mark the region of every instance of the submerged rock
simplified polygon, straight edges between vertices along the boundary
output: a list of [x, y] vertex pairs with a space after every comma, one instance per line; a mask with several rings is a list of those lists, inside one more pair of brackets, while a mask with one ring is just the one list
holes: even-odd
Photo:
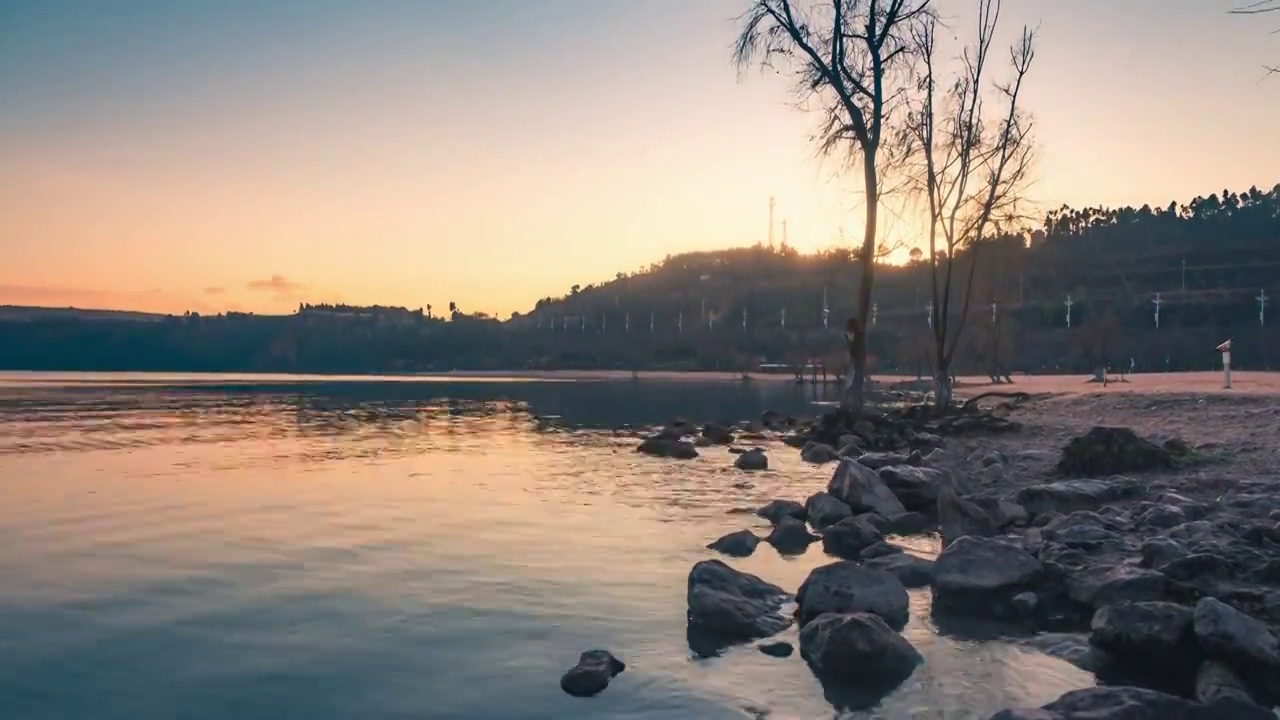
[[881, 541], [882, 533], [861, 517], [848, 517], [827, 529], [822, 536], [823, 549], [827, 554], [844, 559], [855, 559], [861, 556], [863, 550]]
[[800, 652], [815, 674], [822, 678], [844, 681], [858, 685], [868, 685], [889, 690], [906, 680], [923, 661], [923, 657], [910, 643], [874, 613], [828, 614], [818, 616], [800, 631]]
[[735, 438], [730, 428], [726, 425], [718, 423], [708, 423], [702, 429], [701, 436], [706, 438], [714, 444], [725, 445], [729, 445], [733, 443]]
[[801, 459], [806, 462], [817, 464], [824, 464], [838, 460], [841, 457], [836, 449], [826, 444], [814, 442], [808, 442], [803, 447], [801, 453]]
[[644, 439], [637, 448], [637, 452], [657, 457], [680, 459], [693, 459], [698, 457], [698, 452], [693, 443], [663, 435], [656, 435]]
[[827, 488], [828, 493], [847, 504], [854, 513], [875, 512], [885, 517], [902, 513], [907, 510], [875, 471], [857, 461], [846, 458], [841, 460]]
[[758, 448], [754, 448], [740, 453], [735, 460], [734, 464], [736, 468], [743, 470], [759, 471], [768, 469], [768, 459], [764, 450]]
[[744, 529], [724, 536], [706, 546], [708, 548], [732, 557], [746, 557], [751, 555], [755, 550], [760, 539], [749, 530]]
[[1019, 709], [1000, 711], [989, 720], [1214, 720], [1202, 705], [1185, 699], [1148, 689], [1122, 686], [1118, 687], [1106, 686], [1073, 691], [1038, 709]]
[[879, 616], [891, 627], [898, 629], [905, 627], [909, 616], [909, 599], [906, 589], [896, 576], [885, 571], [863, 567], [854, 561], [842, 561], [815, 568], [801, 585], [797, 594], [797, 618], [802, 625], [825, 613], [846, 613], [869, 612]]
[[606, 650], [589, 650], [581, 653], [577, 664], [563, 675], [560, 681], [561, 689], [574, 697], [587, 697], [595, 695], [607, 688], [611, 679], [625, 670], [625, 664]]
[[812, 534], [804, 522], [789, 516], [784, 516], [765, 540], [780, 553], [786, 555], [794, 555], [804, 553], [810, 544], [819, 540], [818, 536]]
[[789, 643], [784, 641], [774, 641], [776, 642], [765, 643], [757, 646], [757, 649], [764, 654], [779, 658], [785, 658], [791, 656], [794, 650], [793, 646]]
[[755, 514], [768, 520], [771, 524], [778, 525], [786, 516], [802, 521], [806, 520], [806, 513], [805, 506], [792, 500], [775, 499], [756, 510]]
[[1042, 577], [1044, 570], [1042, 563], [1019, 546], [997, 539], [966, 536], [960, 538], [943, 550], [933, 565], [933, 593], [935, 610], [954, 613], [999, 618], [1015, 617], [1012, 601], [1017, 594], [1033, 590]]
[[689, 574], [687, 591], [688, 619], [690, 629], [706, 635], [718, 642], [735, 642], [770, 636], [787, 627], [791, 622], [778, 611], [789, 596], [783, 589], [756, 576], [735, 570], [719, 560], [708, 560], [696, 563]]

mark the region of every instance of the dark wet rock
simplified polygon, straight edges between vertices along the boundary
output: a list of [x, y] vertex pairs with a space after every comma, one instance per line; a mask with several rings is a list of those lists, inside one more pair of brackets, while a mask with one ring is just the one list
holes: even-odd
[[1012, 616], [1012, 598], [1021, 593], [1034, 590], [1045, 572], [1042, 563], [1019, 546], [997, 539], [966, 536], [960, 538], [944, 549], [933, 565], [933, 593], [935, 610], [953, 613], [1000, 618]]
[[875, 471], [857, 461], [846, 458], [841, 460], [827, 488], [828, 493], [847, 504], [854, 513], [875, 512], [886, 518], [906, 511], [902, 504]]
[[958, 497], [952, 488], [941, 489], [937, 503], [937, 512], [941, 538], [944, 548], [963, 536], [981, 537], [989, 537], [997, 534], [999, 530], [997, 523], [983, 507], [967, 499]]
[[864, 520], [879, 531], [883, 535], [888, 533], [889, 524], [888, 520], [877, 513], [871, 512], [861, 513], [854, 517]]
[[1083, 436], [1073, 439], [1064, 449], [1057, 468], [1064, 475], [1082, 477], [1099, 477], [1174, 467], [1173, 455], [1167, 450], [1138, 436], [1129, 428], [1097, 426], [1091, 429]]
[[1232, 566], [1223, 558], [1217, 555], [1208, 553], [1198, 553], [1172, 559], [1161, 567], [1160, 571], [1168, 578], [1172, 580], [1187, 583], [1198, 583], [1208, 580], [1223, 580], [1230, 579], [1233, 575]]
[[1139, 497], [1143, 491], [1142, 484], [1130, 478], [1115, 478], [1108, 480], [1067, 480], [1028, 487], [1019, 492], [1016, 500], [1035, 516], [1053, 512], [1067, 514], [1082, 510], [1097, 510], [1111, 502]]
[[730, 427], [724, 424], [718, 423], [708, 423], [702, 429], [701, 436], [706, 438], [715, 444], [722, 445], [729, 445], [733, 443], [735, 439]]
[[797, 591], [797, 618], [802, 625], [825, 613], [848, 613], [867, 612], [879, 615], [891, 628], [902, 629], [908, 621], [908, 595], [905, 588], [895, 575], [881, 570], [866, 568], [853, 561], [842, 561], [815, 568]]
[[734, 463], [735, 467], [742, 470], [760, 471], [768, 469], [768, 459], [764, 450], [757, 448], [742, 452], [737, 457]]
[[1178, 508], [1186, 515], [1188, 521], [1202, 520], [1208, 513], [1209, 509], [1204, 503], [1195, 501], [1183, 495], [1169, 491], [1158, 493], [1152, 500], [1154, 504], [1166, 505]]
[[1023, 549], [1034, 556], [1039, 556], [1045, 545], [1044, 535], [1042, 529], [1033, 527], [1026, 530], [1022, 537], [1021, 542]]
[[1039, 604], [1038, 596], [1033, 592], [1028, 591], [1015, 595], [1011, 600], [1011, 606], [1015, 616], [1021, 619], [1031, 619], [1036, 617]]
[[1003, 453], [997, 450], [985, 450], [979, 449], [972, 452], [968, 459], [970, 463], [982, 468], [1007, 464], [1008, 460], [1007, 456]]
[[849, 517], [826, 529], [822, 536], [823, 549], [827, 554], [844, 559], [855, 559], [861, 556], [862, 551], [882, 540], [882, 533], [862, 517]]
[[1001, 530], [1016, 526], [1025, 526], [1029, 521], [1029, 513], [1018, 503], [1012, 500], [994, 495], [973, 495], [965, 498], [983, 509], [997, 528]]
[[867, 467], [877, 471], [885, 467], [900, 465], [909, 465], [910, 456], [902, 453], [886, 452], [870, 452], [864, 454], [857, 458], [857, 462]]
[[1280, 523], [1256, 523], [1246, 527], [1242, 535], [1243, 539], [1251, 543], [1259, 545], [1268, 544], [1280, 544]]
[[1252, 699], [1243, 680], [1226, 664], [1219, 661], [1211, 660], [1203, 663], [1197, 674], [1195, 682], [1195, 697], [1199, 702], [1207, 704], [1226, 699], [1234, 700], [1238, 702], [1252, 703]]
[[1216, 720], [1207, 714], [1204, 706], [1186, 699], [1149, 689], [1127, 686], [1104, 686], [1073, 691], [1038, 709], [1017, 709], [1005, 710], [993, 716], [989, 720]]
[[1189, 555], [1189, 551], [1179, 542], [1166, 538], [1153, 538], [1143, 543], [1141, 547], [1141, 566], [1159, 570], [1171, 562]]
[[1094, 609], [1124, 601], [1135, 602], [1151, 602], [1165, 600], [1168, 596], [1168, 581], [1162, 573], [1133, 565], [1124, 564], [1111, 567], [1093, 566], [1072, 575], [1066, 583], [1071, 600]]
[[1119, 534], [1105, 527], [1097, 517], [1091, 513], [1078, 512], [1057, 519], [1042, 529], [1044, 540], [1068, 547], [1088, 551], [1097, 550], [1109, 545], [1116, 545], [1122, 541]]
[[932, 468], [924, 468], [907, 465], [893, 465], [884, 467], [878, 470], [879, 476], [899, 500], [906, 509], [916, 511], [933, 509], [936, 505], [940, 488], [951, 485], [946, 472]]
[[926, 587], [932, 583], [934, 562], [905, 552], [898, 552], [878, 556], [864, 560], [863, 567], [875, 570], [880, 570], [893, 574], [907, 588], [915, 588]]
[[1114, 657], [1146, 673], [1170, 678], [1176, 682], [1188, 680], [1194, 675], [1202, 657], [1192, 626], [1192, 612], [1190, 608], [1166, 602], [1119, 602], [1099, 609], [1094, 615], [1091, 624], [1091, 642], [1107, 651]]
[[1090, 643], [1085, 635], [1078, 633], [1066, 633], [1042, 632], [1017, 642], [1021, 645], [1032, 648], [1051, 657], [1057, 658], [1102, 678], [1117, 679], [1121, 677], [1117, 670], [1116, 661], [1104, 650]]
[[815, 464], [823, 464], [836, 461], [841, 457], [836, 449], [826, 444], [814, 442], [809, 442], [804, 445], [801, 452], [801, 458], [803, 461]]
[[868, 560], [894, 554], [901, 554], [905, 552], [902, 548], [884, 541], [879, 541], [865, 548], [860, 552], [859, 557], [864, 560]]
[[693, 443], [659, 435], [644, 439], [637, 448], [637, 452], [657, 457], [680, 459], [692, 459], [698, 457], [698, 453]]
[[715, 443], [709, 438], [701, 436], [697, 436], [693, 441], [695, 447], [700, 448], [704, 448], [712, 446]]
[[563, 675], [560, 681], [561, 689], [574, 697], [587, 697], [596, 695], [607, 687], [611, 679], [625, 670], [625, 664], [606, 650], [590, 650], [581, 653], [577, 664]]
[[1137, 518], [1137, 524], [1141, 527], [1157, 529], [1165, 529], [1174, 527], [1190, 520], [1180, 507], [1163, 504], [1158, 504], [1143, 511]]
[[707, 560], [695, 564], [689, 575], [687, 593], [689, 631], [708, 637], [714, 644], [725, 644], [770, 636], [790, 625], [790, 621], [778, 611], [789, 596], [783, 589], [756, 576], [735, 570], [719, 560]]
[[886, 523], [882, 531], [887, 534], [900, 535], [916, 535], [926, 533], [931, 525], [931, 521], [924, 514], [917, 512], [905, 512], [886, 518]]
[[788, 517], [803, 521], [806, 519], [806, 513], [805, 506], [793, 500], [775, 499], [756, 510], [755, 514], [766, 519], [775, 526], [785, 518]]
[[841, 457], [862, 455], [865, 443], [861, 438], [853, 434], [846, 434], [839, 437], [836, 447]]
[[772, 657], [783, 658], [789, 657], [793, 654], [794, 650], [793, 646], [789, 643], [784, 641], [774, 641], [776, 642], [765, 643], [757, 646], [757, 649], [761, 652]]
[[1266, 624], [1214, 598], [1207, 597], [1200, 600], [1193, 613], [1193, 626], [1201, 647], [1209, 657], [1222, 660], [1243, 676], [1250, 679], [1257, 677], [1280, 678], [1280, 650], [1275, 636]]
[[910, 441], [912, 447], [925, 452], [941, 448], [945, 446], [945, 441], [943, 437], [934, 433], [924, 432], [916, 432]]
[[760, 539], [749, 530], [744, 529], [724, 536], [706, 546], [708, 548], [732, 557], [745, 557], [751, 555], [755, 550]]
[[906, 680], [923, 661], [923, 657], [911, 644], [876, 614], [859, 612], [844, 614], [826, 613], [806, 624], [800, 632], [800, 652], [815, 674], [821, 678], [870, 685], [889, 690]]
[[787, 434], [781, 438], [782, 442], [787, 445], [798, 449], [802, 448], [811, 441], [806, 434], [799, 433]]
[[805, 552], [810, 544], [819, 540], [819, 537], [811, 533], [805, 523], [790, 516], [784, 516], [775, 526], [765, 540], [780, 553], [786, 555], [796, 555]]
[[816, 530], [821, 531], [853, 515], [849, 506], [837, 498], [826, 492], [820, 491], [810, 496], [805, 503], [805, 509], [808, 520]]
[[923, 456], [923, 464], [926, 466], [937, 466], [943, 463], [949, 456], [946, 450], [941, 448], [937, 448]]

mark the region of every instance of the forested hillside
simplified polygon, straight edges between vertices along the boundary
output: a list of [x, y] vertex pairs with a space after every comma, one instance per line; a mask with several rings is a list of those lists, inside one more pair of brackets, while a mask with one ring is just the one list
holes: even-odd
[[[765, 362], [796, 362], [825, 357], [831, 366], [842, 363], [840, 328], [851, 310], [858, 268], [848, 247], [803, 256], [790, 248], [755, 247], [674, 255], [644, 270], [540, 300], [533, 309], [503, 322], [454, 308], [447, 319], [398, 308], [304, 307], [291, 316], [187, 315], [153, 322], [15, 313], [0, 313], [0, 367], [33, 369], [363, 372], [540, 368], [626, 368], [744, 369]], [[985, 372], [998, 355], [1004, 365], [1023, 371], [1084, 371], [1100, 363], [1141, 370], [1210, 368], [1217, 359], [1212, 347], [1233, 336], [1237, 366], [1262, 369], [1280, 361], [1280, 314], [1264, 317], [1258, 298], [1280, 294], [1280, 187], [1223, 193], [1152, 207], [1061, 209], [1048, 213], [1041, 230], [988, 238], [957, 258], [962, 273], [977, 261], [958, 372]], [[874, 292], [877, 313], [868, 339], [875, 369], [882, 371], [927, 371], [929, 267], [923, 246], [908, 264], [881, 267]]]

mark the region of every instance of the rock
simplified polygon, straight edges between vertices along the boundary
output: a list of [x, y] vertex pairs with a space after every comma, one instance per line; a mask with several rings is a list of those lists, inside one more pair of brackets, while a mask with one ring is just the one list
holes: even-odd
[[848, 517], [827, 529], [822, 536], [823, 549], [827, 554], [844, 559], [857, 559], [864, 549], [882, 540], [881, 532], [863, 518]]
[[947, 457], [949, 457], [948, 453], [941, 448], [936, 448], [923, 457], [923, 461], [926, 466], [937, 466], [944, 462]]
[[570, 695], [577, 697], [587, 697], [596, 695], [607, 687], [611, 679], [625, 670], [626, 665], [606, 650], [591, 650], [581, 653], [577, 664], [563, 675], [560, 681], [561, 688]]
[[781, 522], [783, 518], [790, 517], [802, 521], [806, 520], [806, 513], [805, 506], [793, 500], [775, 499], [756, 510], [756, 515], [766, 519], [771, 523], [775, 525]]
[[812, 495], [806, 500], [805, 507], [807, 518], [814, 528], [820, 531], [832, 526], [844, 519], [852, 517], [853, 513], [848, 505], [826, 492], [820, 491]]
[[1034, 556], [1039, 556], [1045, 544], [1042, 528], [1033, 528], [1028, 528], [1022, 538], [1022, 548]]
[[853, 455], [861, 455], [864, 442], [861, 438], [856, 435], [850, 434], [841, 435], [837, 444], [840, 456], [843, 457]]
[[885, 519], [885, 527], [880, 529], [886, 534], [899, 535], [915, 535], [925, 533], [930, 526], [930, 521], [924, 514], [917, 512], [904, 512]]
[[884, 517], [889, 517], [906, 511], [901, 502], [884, 483], [876, 472], [857, 461], [846, 458], [841, 460], [827, 488], [828, 493], [847, 504], [853, 512], [875, 512]]
[[1083, 436], [1073, 439], [1064, 449], [1057, 468], [1064, 475], [1082, 477], [1098, 477], [1174, 467], [1173, 455], [1167, 450], [1138, 436], [1129, 428], [1097, 426], [1091, 429]]
[[867, 443], [873, 443], [876, 438], [875, 426], [869, 421], [864, 419], [856, 421], [852, 428], [854, 434], [859, 437]]
[[735, 439], [730, 428], [726, 425], [718, 423], [708, 423], [702, 429], [701, 436], [706, 438], [714, 444], [723, 445], [729, 445], [733, 443]]
[[783, 641], [774, 641], [776, 642], [765, 643], [756, 647], [761, 652], [772, 657], [783, 658], [790, 657], [793, 653], [793, 647], [790, 643]]
[[918, 450], [929, 451], [942, 448], [945, 444], [945, 440], [939, 435], [927, 432], [916, 432], [911, 441], [912, 446]]
[[1209, 657], [1222, 660], [1246, 678], [1262, 676], [1280, 677], [1280, 648], [1277, 644], [1277, 639], [1266, 624], [1214, 598], [1206, 597], [1197, 602], [1193, 615], [1193, 626], [1201, 647]]
[[1252, 699], [1243, 680], [1227, 665], [1219, 661], [1211, 660], [1203, 663], [1197, 674], [1195, 684], [1195, 699], [1204, 704], [1209, 704], [1219, 700], [1226, 699], [1252, 703]]
[[905, 552], [897, 552], [878, 556], [865, 560], [863, 564], [864, 568], [884, 571], [892, 574], [897, 577], [904, 587], [909, 588], [925, 587], [932, 583], [934, 562]]
[[1071, 548], [1089, 551], [1100, 549], [1109, 544], [1117, 544], [1122, 540], [1117, 533], [1103, 526], [1104, 520], [1092, 513], [1084, 512], [1075, 512], [1070, 515], [1058, 518], [1044, 527], [1042, 531], [1046, 542], [1053, 542]]
[[786, 555], [794, 555], [804, 553], [810, 544], [819, 540], [818, 536], [811, 534], [804, 522], [789, 516], [784, 516], [767, 537], [766, 541], [770, 544], [780, 553]]
[[836, 449], [826, 444], [814, 442], [808, 442], [803, 447], [801, 453], [801, 458], [803, 461], [815, 464], [823, 464], [835, 461], [839, 459], [840, 455]]
[[1143, 543], [1141, 550], [1142, 555], [1141, 566], [1151, 568], [1160, 569], [1169, 563], [1179, 558], [1186, 557], [1190, 552], [1177, 541], [1165, 538], [1154, 538]]
[[996, 528], [1002, 530], [1009, 527], [1026, 525], [1029, 521], [1029, 515], [1024, 507], [1012, 500], [992, 495], [973, 495], [965, 498], [984, 510]]
[[706, 546], [708, 548], [732, 557], [745, 557], [751, 555], [755, 550], [760, 539], [749, 530], [744, 529], [724, 536]]
[[1092, 618], [1090, 642], [1110, 652], [1112, 656], [1145, 673], [1182, 681], [1194, 675], [1202, 656], [1192, 626], [1192, 612], [1190, 608], [1166, 602], [1122, 602], [1100, 608]]
[[781, 438], [783, 443], [791, 447], [798, 448], [802, 448], [811, 441], [806, 434], [796, 433], [786, 435]]
[[989, 720], [1217, 720], [1205, 714], [1205, 708], [1197, 703], [1171, 695], [1143, 688], [1124, 686], [1102, 686], [1069, 692], [1039, 709], [1004, 710], [993, 716]]
[[996, 485], [1004, 480], [1006, 473], [1004, 465], [995, 464], [981, 468], [973, 475], [981, 485], [986, 486]]
[[1138, 516], [1137, 522], [1140, 527], [1160, 529], [1172, 528], [1189, 520], [1185, 512], [1179, 507], [1171, 505], [1160, 504], [1149, 508]]
[[964, 536], [987, 537], [997, 534], [999, 528], [992, 517], [980, 506], [973, 502], [958, 497], [950, 487], [941, 490], [937, 503], [937, 513], [943, 547], [947, 546]]
[[738, 455], [734, 463], [735, 467], [742, 470], [759, 471], [768, 469], [768, 459], [764, 450], [758, 448], [754, 448]]
[[976, 458], [976, 463], [979, 467], [984, 468], [995, 466], [1003, 466], [1008, 462], [1008, 458], [1001, 452], [997, 450], [985, 451], [978, 450], [969, 458], [972, 463]]
[[883, 541], [879, 541], [865, 548], [860, 552], [859, 557], [864, 560], [869, 560], [889, 555], [905, 553], [903, 549], [890, 543]]
[[710, 447], [714, 444], [711, 439], [701, 436], [697, 436], [693, 441], [695, 447], [700, 448]]
[[1132, 565], [1123, 564], [1112, 567], [1094, 566], [1074, 574], [1067, 581], [1068, 594], [1075, 602], [1095, 609], [1124, 601], [1135, 602], [1151, 602], [1163, 600], [1167, 597], [1168, 581], [1160, 572]]
[[884, 467], [899, 465], [909, 465], [909, 456], [900, 453], [886, 452], [870, 452], [864, 454], [857, 458], [857, 462], [867, 467], [877, 471]]
[[875, 614], [867, 613], [836, 614], [827, 612], [804, 626], [800, 633], [800, 653], [818, 677], [890, 689], [905, 681], [923, 661], [923, 657], [910, 643]]
[[849, 613], [868, 612], [879, 616], [890, 626], [896, 629], [904, 628], [908, 620], [908, 593], [896, 576], [882, 570], [866, 568], [853, 561], [841, 561], [815, 568], [799, 588], [796, 596], [798, 620], [803, 626], [824, 613]]
[[1011, 606], [1016, 616], [1021, 619], [1030, 619], [1036, 616], [1039, 603], [1038, 596], [1033, 592], [1028, 591], [1017, 594], [1011, 599]]
[[783, 589], [756, 576], [738, 571], [717, 560], [709, 560], [696, 563], [689, 574], [687, 591], [688, 621], [691, 629], [723, 641], [734, 642], [769, 636], [787, 627], [791, 622], [778, 611], [789, 596]]
[[1069, 480], [1028, 487], [1019, 492], [1016, 500], [1031, 513], [1036, 515], [1054, 512], [1066, 514], [1082, 510], [1097, 510], [1107, 503], [1135, 497], [1142, 493], [1142, 485], [1126, 477], [1111, 480]]
[[1172, 559], [1163, 565], [1159, 570], [1168, 578], [1175, 581], [1190, 583], [1199, 583], [1205, 580], [1221, 580], [1230, 579], [1234, 573], [1230, 564], [1220, 556], [1208, 553], [1198, 553]]
[[657, 457], [680, 459], [692, 459], [698, 457], [698, 453], [693, 443], [660, 435], [645, 438], [637, 448], [637, 452]]
[[945, 548], [933, 564], [933, 586], [934, 608], [945, 612], [1001, 618], [1012, 615], [1012, 598], [1018, 594], [1035, 589], [1044, 572], [1043, 564], [1017, 545], [996, 539], [963, 536]]
[[906, 509], [915, 511], [932, 509], [936, 505], [940, 488], [951, 485], [945, 472], [931, 468], [921, 468], [908, 465], [894, 465], [880, 468], [877, 473]]

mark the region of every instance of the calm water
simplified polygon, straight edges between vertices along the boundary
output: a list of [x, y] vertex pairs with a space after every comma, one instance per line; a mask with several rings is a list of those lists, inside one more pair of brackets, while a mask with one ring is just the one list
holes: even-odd
[[[53, 718], [438, 718], [442, 719], [683, 718], [830, 718], [834, 709], [798, 655], [781, 661], [742, 645], [711, 659], [694, 658], [685, 635], [685, 579], [691, 564], [710, 555], [703, 545], [726, 531], [765, 525], [753, 517], [726, 512], [778, 496], [802, 498], [825, 484], [831, 470], [801, 465], [793, 449], [772, 452], [773, 471], [748, 476], [734, 470], [725, 449], [710, 449], [692, 463], [643, 458], [609, 428], [660, 422], [670, 417], [748, 419], [768, 408], [801, 413], [813, 398], [791, 385], [517, 382], [413, 382], [292, 378], [0, 374], [0, 718]], [[906, 718], [982, 718], [1007, 704], [1040, 704], [1093, 679], [1064, 663], [1005, 642], [976, 642], [938, 634], [928, 618], [928, 591], [913, 591], [913, 617], [905, 633], [927, 658], [924, 667], [877, 707], [849, 717]], [[582, 701], [563, 694], [557, 680], [581, 649], [610, 648], [630, 666], [600, 697]], [[793, 590], [823, 557], [819, 547], [788, 561], [763, 544], [753, 557], [733, 564]], [[540, 430], [532, 414], [560, 416], [561, 429]]]

